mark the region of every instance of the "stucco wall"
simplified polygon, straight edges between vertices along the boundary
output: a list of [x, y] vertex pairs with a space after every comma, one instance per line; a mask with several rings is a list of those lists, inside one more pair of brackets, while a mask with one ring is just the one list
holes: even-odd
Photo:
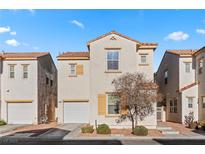
[[[199, 120], [205, 120], [205, 108], [202, 107], [202, 96], [205, 96], [205, 51], [202, 52], [196, 56], [196, 75], [197, 79], [199, 82], [199, 88], [198, 92], [199, 102]], [[198, 71], [198, 59], [202, 58], [203, 57], [204, 57], [202, 74], [199, 74]], [[205, 50], [204, 48], [203, 50]]]
[[[93, 125], [96, 119], [99, 123], [106, 123], [112, 126], [118, 125], [115, 120], [118, 118], [114, 117], [99, 116], [98, 113], [98, 97], [97, 99], [98, 94], [104, 94], [107, 92], [113, 92], [113, 87], [111, 83], [113, 79], [127, 72], [133, 73], [136, 72], [142, 72], [147, 75], [147, 79], [153, 79], [152, 66], [153, 50], [142, 50], [138, 51], [135, 42], [131, 41], [113, 34], [103, 38], [95, 42], [90, 45], [90, 88], [91, 118], [91, 122]], [[121, 48], [117, 51], [119, 51], [120, 58], [119, 71], [121, 72], [115, 73], [106, 73], [107, 69], [106, 60], [106, 56], [107, 50], [104, 48]], [[144, 125], [152, 127], [156, 126], [156, 117], [155, 112], [153, 115], [145, 119], [143, 122]], [[149, 66], [139, 66], [140, 59], [139, 52], [148, 53], [147, 58]], [[130, 122], [118, 124], [123, 127], [130, 126]], [[109, 40], [113, 35], [117, 40]], [[156, 103], [153, 108], [156, 109]]]
[[[37, 123], [37, 117], [38, 119], [37, 110], [37, 65], [37, 61], [22, 61], [18, 60], [20, 61], [3, 61], [3, 70], [1, 84], [2, 82], [1, 89], [1, 94], [2, 98], [1, 103], [1, 118], [7, 121], [7, 104], [6, 100], [32, 100], [33, 112], [33, 123]], [[9, 64], [15, 64], [15, 78], [10, 80], [9, 75]], [[23, 79], [23, 73], [22, 64], [28, 64], [28, 79]]]
[[[47, 115], [49, 114], [53, 114], [53, 116], [51, 119], [47, 119], [50, 121], [54, 121], [55, 119], [55, 108], [57, 108], [57, 69], [50, 55], [48, 55], [46, 56], [40, 57], [38, 60], [38, 116], [39, 114], [38, 122], [41, 123], [50, 116]], [[49, 80], [49, 82], [47, 85], [46, 82], [46, 76]], [[49, 106], [53, 108], [52, 109], [51, 111], [47, 111], [49, 110]], [[53, 83], [53, 85], [51, 85], [51, 84], [51, 79]], [[48, 112], [52, 112], [53, 113], [48, 113]]]
[[[195, 75], [195, 70], [194, 66], [192, 62], [193, 62], [193, 58], [191, 57], [181, 57], [179, 63], [179, 84], [180, 88], [185, 87], [185, 86], [195, 82], [196, 81], [195, 78], [196, 80]], [[191, 62], [191, 69], [189, 73], [185, 72], [185, 62]]]
[[[165, 106], [166, 112], [166, 120], [169, 121], [181, 122], [181, 96], [177, 91], [179, 88], [179, 56], [173, 54], [165, 53], [156, 75], [156, 81], [159, 86], [159, 91], [165, 96], [166, 100], [166, 108]], [[170, 113], [170, 100], [174, 101], [172, 100], [177, 99], [177, 108], [178, 112], [176, 113]], [[165, 84], [164, 79], [164, 74], [165, 70], [168, 70], [168, 84]]]
[[[58, 120], [61, 124], [63, 121], [63, 100], [89, 100], [90, 98], [90, 87], [89, 89], [90, 83], [90, 77], [89, 60], [59, 60], [58, 63], [57, 68], [58, 66]], [[69, 63], [75, 63], [78, 65], [82, 64], [83, 66], [83, 75], [79, 75], [75, 77], [70, 77], [69, 74]]]
[[[198, 120], [198, 85], [195, 86], [186, 90], [182, 92], [182, 121], [181, 121], [183, 124], [185, 119], [184, 116], [189, 114], [190, 112], [194, 112], [194, 116], [196, 121]], [[188, 98], [186, 97], [193, 97], [193, 108], [188, 108]]]

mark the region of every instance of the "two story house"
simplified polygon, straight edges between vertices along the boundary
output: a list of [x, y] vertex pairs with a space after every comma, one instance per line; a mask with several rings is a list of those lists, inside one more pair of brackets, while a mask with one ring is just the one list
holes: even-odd
[[[144, 73], [147, 79], [153, 80], [153, 53], [157, 46], [157, 43], [143, 43], [126, 36], [114, 31], [112, 31], [93, 40], [89, 41], [87, 45], [89, 51], [79, 52], [65, 52], [57, 57], [58, 63], [58, 119], [60, 123], [89, 123], [94, 125], [97, 124], [105, 123], [113, 127], [131, 127], [131, 121], [125, 121], [121, 123], [116, 123], [120, 113], [120, 111], [118, 103], [119, 99], [115, 97], [110, 97], [113, 91], [112, 80], [127, 72], [133, 73], [136, 72]], [[140, 124], [148, 127], [149, 128], [155, 128], [157, 123], [156, 120], [156, 113], [143, 120]], [[156, 111], [156, 103], [153, 106]]]
[[205, 47], [203, 47], [200, 49], [194, 54], [195, 58], [196, 77], [196, 79], [199, 85], [198, 86], [198, 96], [199, 112], [199, 120], [205, 120]]
[[0, 55], [0, 115], [0, 119], [4, 120], [9, 124], [36, 124], [43, 123], [49, 121], [55, 121], [56, 119], [55, 111], [57, 106], [57, 70], [55, 65], [50, 54], [46, 52], [34, 52], [36, 53], [28, 52], [18, 52], [14, 53], [10, 52], [1, 52]]
[[185, 119], [185, 116], [192, 112], [194, 113], [195, 120], [199, 120], [199, 113], [198, 94], [198, 90], [199, 82], [196, 78], [197, 72], [195, 68], [195, 54], [197, 50], [167, 50], [165, 53], [157, 72], [156, 71], [155, 79], [159, 87], [160, 93], [164, 94], [164, 101], [157, 105], [163, 107], [166, 113], [164, 119], [167, 121], [171, 121], [181, 123], [183, 123]]

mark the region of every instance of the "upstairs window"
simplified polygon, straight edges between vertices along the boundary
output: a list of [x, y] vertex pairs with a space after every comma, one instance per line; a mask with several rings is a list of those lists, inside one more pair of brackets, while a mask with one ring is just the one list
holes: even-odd
[[194, 98], [190, 97], [188, 99], [188, 108], [193, 108], [193, 99]]
[[167, 84], [168, 84], [168, 71], [167, 69], [164, 73], [164, 83]]
[[117, 51], [110, 51], [108, 52], [107, 53], [107, 70], [118, 70], [119, 68], [119, 52]]
[[203, 65], [203, 58], [201, 58], [198, 62], [198, 73], [201, 74], [202, 73]]
[[47, 86], [49, 83], [49, 79], [50, 78], [46, 77], [46, 82]]
[[28, 65], [23, 65], [23, 77], [24, 79], [28, 78]]
[[191, 69], [191, 63], [189, 62], [185, 62], [185, 71], [186, 73], [190, 73]]
[[15, 65], [9, 65], [9, 72], [10, 70], [9, 74], [9, 78], [15, 78]]
[[69, 76], [76, 76], [76, 64], [69, 64]]
[[141, 64], [147, 64], [147, 56], [145, 55], [141, 55]]
[[120, 102], [119, 103], [120, 100], [118, 96], [113, 96], [115, 95], [108, 94], [108, 114], [119, 114], [119, 104]]
[[202, 107], [205, 108], [205, 96], [202, 96]]

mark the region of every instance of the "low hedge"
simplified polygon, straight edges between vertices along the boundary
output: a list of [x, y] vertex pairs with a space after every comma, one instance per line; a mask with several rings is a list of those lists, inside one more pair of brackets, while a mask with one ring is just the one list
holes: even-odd
[[102, 125], [98, 125], [97, 130], [96, 128], [97, 134], [111, 134], [111, 130], [107, 124], [100, 124]]
[[205, 132], [205, 122], [203, 121], [199, 123], [201, 124], [200, 125], [203, 131], [204, 130]]
[[4, 120], [0, 120], [0, 126], [5, 125], [7, 124]]
[[92, 125], [86, 125], [82, 127], [81, 128], [81, 132], [84, 133], [93, 133], [94, 131], [94, 129]]
[[148, 134], [148, 129], [146, 127], [142, 126], [136, 126], [134, 129], [134, 130], [133, 134], [139, 136], [147, 136]]

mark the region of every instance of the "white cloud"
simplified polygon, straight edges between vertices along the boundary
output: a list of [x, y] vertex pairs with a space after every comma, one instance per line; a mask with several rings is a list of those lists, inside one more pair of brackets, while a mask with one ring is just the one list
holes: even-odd
[[0, 34], [3, 33], [10, 32], [11, 30], [9, 26], [5, 27], [0, 27]]
[[33, 16], [35, 14], [35, 10], [33, 9], [28, 9], [28, 10]]
[[189, 35], [188, 34], [181, 31], [176, 31], [178, 32], [174, 32], [170, 33], [166, 38], [165, 36], [165, 40], [170, 40], [179, 41], [183, 41], [188, 39], [189, 37]]
[[36, 46], [32, 48], [35, 50], [38, 50], [40, 48]]
[[205, 29], [197, 29], [196, 32], [200, 34], [205, 34]]
[[79, 21], [75, 20], [73, 20], [69, 22], [83, 29], [85, 28], [84, 24]]
[[11, 40], [7, 40], [4, 42], [8, 45], [16, 47], [20, 45], [20, 43], [14, 39], [9, 39]]
[[18, 34], [14, 31], [10, 32], [10, 35], [14, 35]]

